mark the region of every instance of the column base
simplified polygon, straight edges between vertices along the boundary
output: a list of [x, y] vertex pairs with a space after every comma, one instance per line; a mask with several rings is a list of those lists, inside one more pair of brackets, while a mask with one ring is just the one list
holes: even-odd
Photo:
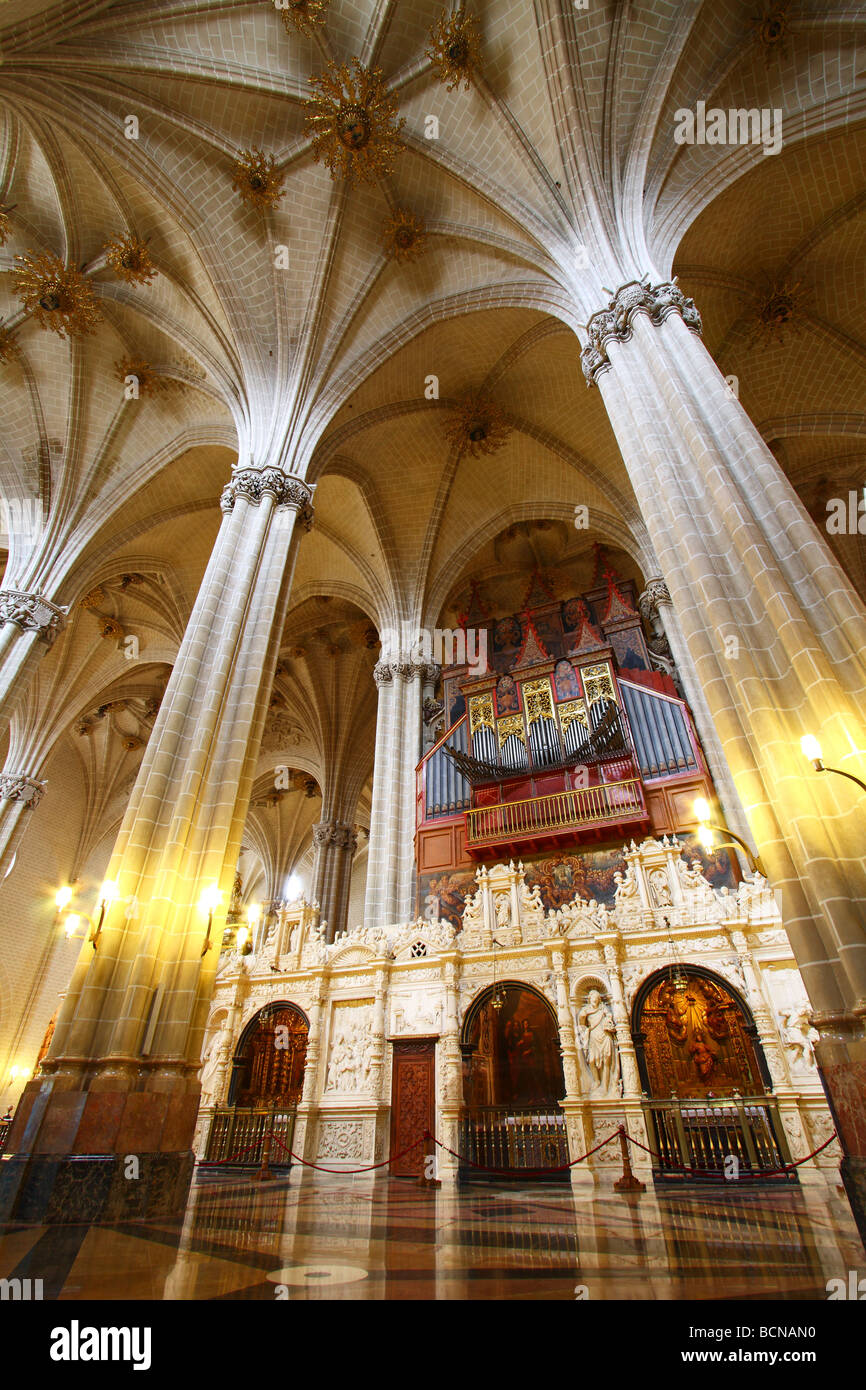
[[195, 1155], [190, 1151], [174, 1153], [144, 1153], [135, 1155], [138, 1176], [132, 1176], [127, 1156], [115, 1154], [96, 1155], [64, 1154], [7, 1155], [0, 1159], [0, 1221], [47, 1224], [104, 1223], [147, 1218], [183, 1218], [195, 1164]]

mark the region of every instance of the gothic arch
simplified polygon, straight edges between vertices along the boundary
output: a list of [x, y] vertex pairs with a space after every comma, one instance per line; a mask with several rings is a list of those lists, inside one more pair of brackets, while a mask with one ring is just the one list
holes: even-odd
[[[721, 974], [706, 967], [687, 962], [682, 965], [687, 981], [684, 991], [672, 986], [669, 966], [652, 972], [640, 985], [632, 1005], [631, 1025], [642, 1089], [651, 1097], [667, 1099], [672, 1095], [716, 1096], [733, 1093], [753, 1094], [772, 1089], [772, 1080], [751, 1010], [742, 993]], [[671, 989], [667, 999], [659, 997]]]
[[[260, 1104], [275, 1101], [285, 1104], [295, 1104], [300, 1100], [303, 1083], [309, 1024], [308, 1016], [298, 1005], [288, 1001], [273, 1001], [257, 1011], [244, 1027], [232, 1058], [232, 1071], [227, 1103], [237, 1105]], [[279, 1035], [278, 1029], [287, 1030]]]
[[463, 1070], [464, 1101], [468, 1106], [527, 1107], [556, 1104], [565, 1094], [557, 1017], [553, 1006], [538, 988], [521, 981], [507, 979], [496, 983], [496, 993], [503, 1000], [499, 1010], [493, 1009], [494, 985], [485, 986], [472, 1000], [464, 1018], [460, 1036]]

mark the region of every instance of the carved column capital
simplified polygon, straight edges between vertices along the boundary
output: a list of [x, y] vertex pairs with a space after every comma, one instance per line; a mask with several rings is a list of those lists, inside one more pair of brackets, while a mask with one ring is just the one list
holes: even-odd
[[15, 623], [24, 631], [36, 632], [41, 640], [50, 646], [65, 626], [69, 606], [58, 606], [37, 593], [33, 594], [13, 589], [2, 589], [0, 593], [0, 627], [9, 622]]
[[0, 774], [0, 799], [23, 803], [33, 810], [39, 803], [45, 791], [46, 783], [23, 774], [8, 773], [4, 772]]
[[301, 479], [287, 474], [280, 468], [268, 466], [263, 468], [248, 467], [235, 470], [230, 481], [223, 490], [219, 505], [224, 513], [231, 512], [238, 497], [244, 497], [253, 505], [257, 506], [265, 495], [273, 497], [276, 508], [285, 507], [295, 510], [298, 520], [305, 530], [310, 531], [313, 522], [312, 489]]
[[353, 826], [335, 821], [324, 821], [315, 825], [313, 831], [313, 842], [318, 846], [331, 846], [354, 853], [357, 847], [357, 836]]
[[672, 601], [666, 581], [661, 576], [647, 581], [646, 587], [638, 599], [638, 608], [641, 616], [648, 620], [657, 614], [659, 605], [664, 604], [672, 606]]
[[589, 339], [581, 354], [581, 365], [589, 387], [594, 385], [599, 375], [612, 366], [607, 350], [609, 340], [627, 341], [632, 335], [633, 320], [638, 313], [646, 313], [656, 327], [674, 312], [679, 313], [687, 327], [700, 334], [702, 330], [701, 316], [692, 299], [684, 295], [675, 280], [652, 286], [641, 281], [629, 282], [618, 289], [606, 308], [592, 314], [586, 326]]

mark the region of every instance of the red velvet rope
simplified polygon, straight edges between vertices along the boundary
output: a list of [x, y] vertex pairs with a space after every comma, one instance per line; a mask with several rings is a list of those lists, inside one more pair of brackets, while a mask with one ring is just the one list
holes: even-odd
[[398, 1153], [381, 1162], [356, 1169], [329, 1169], [303, 1159], [288, 1148], [274, 1135], [275, 1140], [285, 1152], [302, 1165], [319, 1171], [336, 1175], [350, 1175], [372, 1171], [389, 1165], [395, 1162], [427, 1140], [428, 1135], [426, 1134], [411, 1145]]
[[521, 1171], [531, 1171], [535, 1173], [557, 1173], [567, 1171], [605, 1146], [618, 1136], [618, 1130], [578, 1158], [566, 1164], [555, 1167], [539, 1168], [528, 1170], [497, 1168], [479, 1164], [455, 1152], [428, 1132], [424, 1137], [443, 1149], [461, 1162], [480, 1170], [487, 1172], [514, 1175], [519, 1175]]

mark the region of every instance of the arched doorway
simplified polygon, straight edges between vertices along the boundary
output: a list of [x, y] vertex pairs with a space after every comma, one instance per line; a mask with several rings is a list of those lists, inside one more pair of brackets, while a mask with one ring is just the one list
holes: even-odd
[[297, 1006], [285, 1001], [268, 1005], [255, 1015], [243, 1032], [233, 1059], [233, 1072], [229, 1095], [229, 1104], [244, 1107], [274, 1102], [283, 1106], [294, 1106], [301, 1100], [309, 1025], [308, 1019]]
[[676, 973], [666, 970], [653, 973], [638, 990], [633, 1010], [633, 1033], [642, 1084], [650, 1098], [706, 1098], [761, 1094], [772, 1085], [753, 1019], [744, 1000], [730, 984], [714, 972], [697, 966], [686, 966]]
[[554, 1105], [563, 1097], [565, 1090], [556, 1018], [548, 1001], [532, 987], [514, 982], [504, 982], [495, 988], [502, 1007], [494, 1008], [493, 987], [486, 989], [475, 999], [467, 1012], [461, 1036], [464, 1100], [466, 1106], [531, 1107]]

